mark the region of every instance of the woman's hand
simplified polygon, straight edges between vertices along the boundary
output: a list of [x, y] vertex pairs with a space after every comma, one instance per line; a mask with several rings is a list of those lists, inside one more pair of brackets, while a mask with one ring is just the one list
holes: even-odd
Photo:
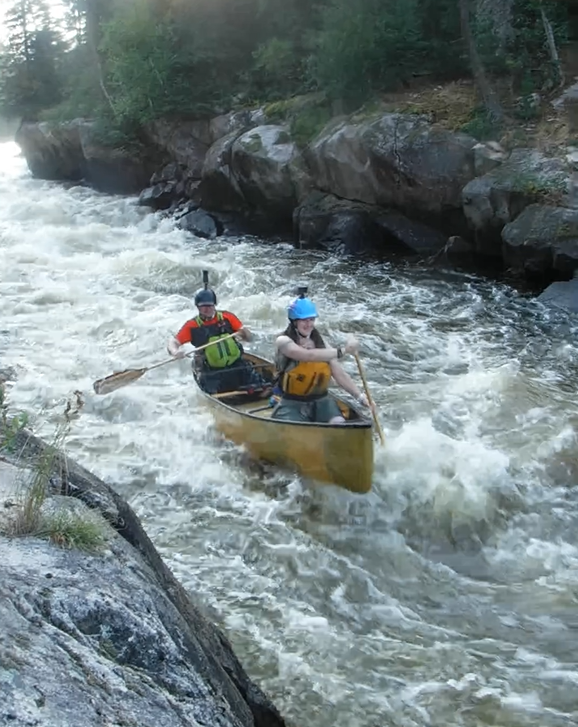
[[357, 398], [358, 403], [362, 406], [366, 408], [369, 408], [369, 403], [365, 394], [361, 393]]
[[369, 402], [366, 395], [362, 393], [357, 398], [358, 403], [365, 408], [369, 408], [375, 415], [377, 414], [376, 407], [374, 402]]
[[359, 349], [359, 344], [357, 340], [354, 336], [350, 336], [347, 341], [343, 349], [344, 353], [354, 355], [358, 353]]

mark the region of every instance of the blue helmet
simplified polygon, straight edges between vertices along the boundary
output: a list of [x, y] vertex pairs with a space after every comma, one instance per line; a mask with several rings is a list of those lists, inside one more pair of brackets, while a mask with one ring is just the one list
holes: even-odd
[[299, 297], [291, 303], [288, 309], [288, 316], [289, 320], [294, 321], [309, 318], [314, 318], [318, 317], [316, 306], [309, 298], [303, 297]]

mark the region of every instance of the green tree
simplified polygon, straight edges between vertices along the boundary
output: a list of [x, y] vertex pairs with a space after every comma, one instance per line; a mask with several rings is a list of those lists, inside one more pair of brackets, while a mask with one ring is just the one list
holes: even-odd
[[16, 0], [7, 11], [5, 26], [8, 32], [8, 38], [5, 50], [0, 59], [0, 107], [5, 116], [35, 119], [41, 110], [59, 102], [61, 98], [62, 86], [60, 71], [66, 47], [50, 16], [48, 5], [42, 0]]
[[355, 6], [347, 0], [334, 0], [324, 13], [322, 26], [311, 65], [312, 76], [317, 85], [334, 96], [343, 98], [355, 104], [367, 97], [374, 90], [381, 90], [394, 88], [404, 82], [415, 69], [421, 65], [427, 49], [421, 32], [419, 14], [419, 0], [360, 0]]

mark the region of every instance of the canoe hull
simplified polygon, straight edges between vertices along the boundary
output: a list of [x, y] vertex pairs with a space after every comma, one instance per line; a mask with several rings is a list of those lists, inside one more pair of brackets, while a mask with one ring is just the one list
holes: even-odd
[[[268, 408], [266, 400], [246, 402], [239, 396], [229, 403], [226, 398], [216, 398], [203, 392], [214, 416], [217, 428], [225, 437], [240, 445], [244, 445], [253, 457], [287, 468], [297, 470], [305, 478], [325, 483], [331, 483], [356, 493], [368, 493], [371, 488], [373, 473], [373, 434], [372, 423], [363, 417], [347, 403], [339, 398], [335, 397], [344, 412], [351, 412], [352, 421], [345, 425], [337, 425], [289, 422], [271, 419], [272, 408]], [[253, 362], [269, 363], [263, 359], [245, 354]]]

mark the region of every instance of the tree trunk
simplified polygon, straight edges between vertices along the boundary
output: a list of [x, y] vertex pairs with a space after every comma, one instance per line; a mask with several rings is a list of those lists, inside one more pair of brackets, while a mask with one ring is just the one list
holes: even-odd
[[500, 123], [504, 117], [504, 113], [499, 101], [488, 79], [481, 59], [478, 53], [470, 22], [470, 0], [459, 0], [460, 19], [462, 35], [467, 47], [471, 68], [476, 86], [482, 98], [483, 103], [488, 113], [493, 120]]
[[115, 105], [106, 87], [100, 55], [98, 49], [101, 38], [101, 32], [100, 23], [104, 20], [108, 10], [109, 10], [107, 0], [86, 0], [86, 30], [87, 44], [94, 61], [98, 76], [99, 85], [103, 95], [111, 110], [114, 117], [117, 116]]
[[554, 67], [559, 85], [564, 85], [564, 75], [557, 48], [556, 46], [554, 34], [552, 26], [545, 13], [542, 3], [541, 2], [540, 9], [541, 17], [545, 33], [551, 60]]

